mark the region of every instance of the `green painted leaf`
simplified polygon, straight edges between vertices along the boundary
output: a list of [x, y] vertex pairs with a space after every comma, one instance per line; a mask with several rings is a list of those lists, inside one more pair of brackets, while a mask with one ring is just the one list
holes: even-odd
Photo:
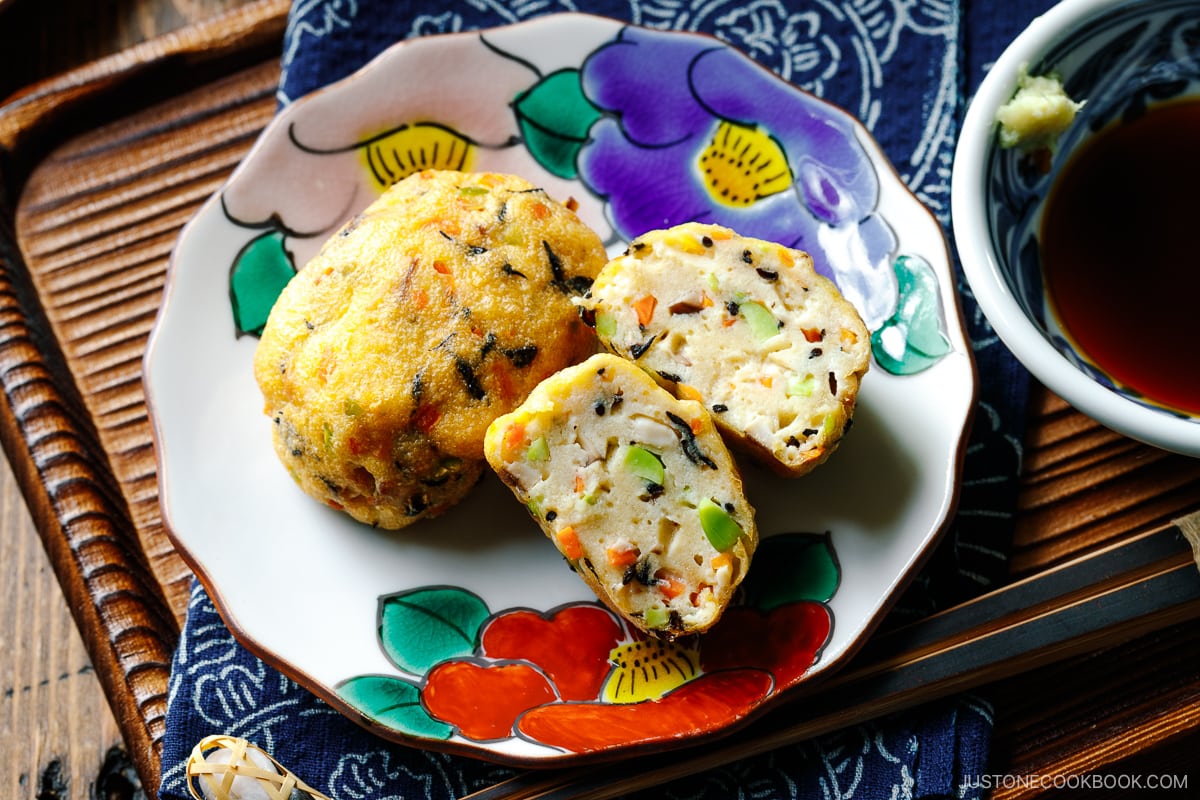
[[389, 659], [400, 668], [415, 674], [424, 674], [434, 665], [444, 660], [471, 654], [477, 646], [480, 629], [490, 613], [486, 605], [478, 596], [456, 587], [432, 587], [380, 598], [379, 636], [382, 648]]
[[270, 311], [282, 290], [296, 273], [293, 257], [287, 249], [285, 236], [280, 231], [272, 231], [263, 234], [250, 241], [239, 253], [232, 268], [230, 278], [230, 293], [234, 319], [239, 334], [261, 335]]
[[899, 286], [899, 299], [896, 312], [872, 334], [872, 347], [876, 360], [885, 370], [898, 375], [914, 374], [928, 368], [950, 352], [952, 346], [943, 332], [941, 307], [939, 302], [937, 278], [929, 264], [919, 257], [902, 255], [893, 263]]
[[799, 601], [828, 602], [836, 592], [840, 583], [840, 570], [829, 534], [787, 533], [766, 538], [761, 541], [754, 557], [754, 569], [750, 571], [744, 583], [746, 604], [765, 611]]
[[348, 680], [337, 686], [337, 695], [373, 723], [417, 737], [440, 740], [450, 738], [453, 728], [431, 717], [425, 710], [420, 701], [420, 686], [396, 677], [376, 675], [361, 675]]
[[586, 141], [588, 130], [602, 113], [584, 96], [578, 70], [568, 69], [550, 74], [526, 91], [517, 96], [513, 104], [519, 128], [531, 155], [552, 174], [565, 179], [577, 178], [576, 157]]

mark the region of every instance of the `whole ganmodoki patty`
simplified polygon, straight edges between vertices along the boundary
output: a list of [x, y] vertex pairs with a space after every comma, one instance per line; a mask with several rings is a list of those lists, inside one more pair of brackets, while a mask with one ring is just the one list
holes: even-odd
[[560, 552], [603, 602], [641, 629], [662, 639], [703, 632], [718, 620], [747, 571], [758, 540], [753, 510], [746, 500], [738, 470], [708, 414], [698, 402], [674, 398], [631, 362], [609, 354], [598, 354], [579, 365], [562, 370], [539, 385], [516, 411], [498, 418], [488, 430], [485, 448], [488, 462], [527, 508]]
[[626, 254], [609, 262], [581, 302], [604, 347], [637, 363], [677, 396], [699, 400], [712, 412], [722, 433], [755, 455], [776, 472], [792, 477], [803, 474], [824, 461], [836, 448], [852, 418], [860, 383], [870, 364], [870, 336], [858, 312], [830, 280], [816, 273], [807, 253], [740, 235], [720, 226], [689, 223], [666, 230], [649, 232], [633, 241]]
[[492, 419], [515, 408], [541, 379], [595, 351], [595, 336], [580, 320], [571, 299], [585, 291], [607, 259], [600, 239], [571, 210], [523, 180], [507, 175], [427, 171], [402, 180], [339, 230], [288, 285], [273, 308], [255, 355], [255, 374], [273, 423], [276, 452], [298, 483], [310, 495], [364, 522], [395, 529], [440, 512], [464, 496], [483, 471], [483, 436]]

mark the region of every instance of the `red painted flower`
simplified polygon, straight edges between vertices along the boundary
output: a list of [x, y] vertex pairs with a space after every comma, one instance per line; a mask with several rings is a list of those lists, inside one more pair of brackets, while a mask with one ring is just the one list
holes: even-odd
[[600, 751], [640, 744], [674, 741], [720, 731], [756, 712], [768, 699], [804, 680], [829, 640], [834, 620], [827, 604], [840, 586], [840, 572], [830, 534], [795, 533], [774, 535], [760, 543], [755, 569], [739, 589], [742, 604], [727, 609], [721, 622], [705, 634], [683, 641], [663, 642], [634, 631], [599, 603], [575, 603], [544, 614], [526, 608], [492, 612], [482, 598], [458, 586], [429, 586], [380, 597], [379, 632], [382, 650], [402, 675], [355, 675], [339, 685], [339, 697], [366, 720], [418, 739], [444, 740], [456, 735], [478, 742], [496, 742], [518, 737], [571, 752]]
[[659, 699], [633, 704], [588, 703], [543, 705], [526, 712], [518, 722], [518, 731], [532, 739], [575, 752], [587, 752], [678, 737], [683, 732], [699, 734], [723, 729], [742, 718], [770, 693], [773, 682], [769, 673], [746, 669], [707, 674], [678, 688]]
[[815, 662], [817, 656], [828, 640], [832, 629], [832, 616], [826, 605], [815, 602], [797, 602], [777, 607], [768, 612], [751, 607], [738, 606], [728, 609], [718, 624], [703, 637], [701, 662], [704, 670], [709, 671], [749, 666], [764, 669], [775, 676], [776, 692], [797, 683]]
[[594, 604], [569, 605], [548, 616], [524, 609], [498, 614], [484, 625], [475, 657], [443, 662], [429, 672], [422, 693], [423, 705], [434, 717], [454, 726], [464, 736], [481, 742], [516, 734], [576, 753], [722, 730], [752, 712], [773, 692], [796, 683], [811, 666], [830, 635], [831, 617], [823, 603], [798, 601], [766, 611], [744, 607], [729, 608], [723, 621], [696, 643], [663, 643], [632, 634], [608, 611]]
[[567, 606], [549, 617], [529, 610], [512, 611], [495, 617], [482, 630], [480, 651], [487, 658], [508, 659], [523, 659], [537, 665], [553, 682], [563, 700], [591, 700], [597, 697], [611, 666], [608, 654], [625, 638], [625, 632], [612, 614], [595, 605]]
[[510, 736], [517, 717], [527, 709], [555, 701], [556, 691], [543, 674], [528, 664], [508, 662], [484, 665], [469, 661], [447, 661], [434, 667], [430, 672], [421, 697], [425, 706], [433, 716], [454, 724], [463, 736], [478, 741], [501, 739]]

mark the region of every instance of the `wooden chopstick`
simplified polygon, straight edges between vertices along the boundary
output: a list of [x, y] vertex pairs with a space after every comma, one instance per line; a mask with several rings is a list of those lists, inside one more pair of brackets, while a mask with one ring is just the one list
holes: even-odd
[[[474, 800], [605, 800], [729, 763], [1017, 674], [1062, 659], [1113, 645], [1200, 615], [1200, 573], [1177, 522], [1022, 580], [944, 612], [873, 638], [843, 670], [823, 681], [797, 687], [793, 699], [736, 734], [693, 748], [623, 760], [619, 768], [604, 764], [524, 773], [463, 799]], [[1200, 511], [1186, 520], [1200, 519]]]

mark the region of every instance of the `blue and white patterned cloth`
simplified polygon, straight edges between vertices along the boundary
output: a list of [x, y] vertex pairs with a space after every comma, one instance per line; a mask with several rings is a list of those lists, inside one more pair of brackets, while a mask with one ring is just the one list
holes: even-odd
[[[487, 28], [559, 11], [582, 11], [657, 28], [707, 32], [742, 50], [793, 83], [851, 111], [871, 129], [904, 180], [948, 229], [952, 151], [968, 97], [1000, 50], [1052, 0], [982, 0], [968, 4], [944, 0], [452, 0], [429, 6], [419, 0], [294, 0], [285, 36], [279, 99], [282, 106], [353, 71], [394, 41], [430, 34]], [[160, 798], [188, 799], [183, 766], [196, 741], [216, 732], [243, 737], [266, 749], [308, 783], [336, 800], [454, 798], [485, 788], [514, 773], [510, 769], [475, 760], [412, 749], [378, 740], [242, 648], [229, 633], [204, 590], [196, 585], [172, 671]], [[641, 796], [680, 798], [979, 798], [978, 776], [986, 773], [993, 710], [979, 697], [954, 698], [685, 779]], [[981, 378], [979, 405], [967, 454], [958, 514], [943, 543], [889, 618], [888, 625], [911, 620], [985, 592], [1005, 574], [1029, 378], [995, 336], [960, 279], [962, 303]]]

